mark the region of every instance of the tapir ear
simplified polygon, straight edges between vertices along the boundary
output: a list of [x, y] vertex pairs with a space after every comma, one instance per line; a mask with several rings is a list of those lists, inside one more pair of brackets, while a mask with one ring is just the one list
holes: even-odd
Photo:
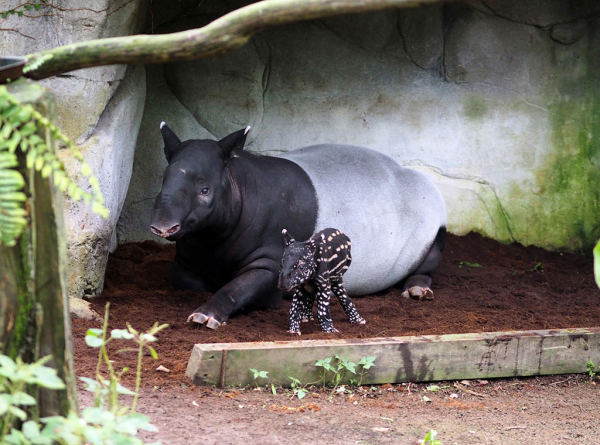
[[284, 246], [286, 247], [294, 243], [295, 241], [285, 228], [282, 231]]
[[232, 133], [219, 141], [219, 145], [223, 150], [226, 157], [232, 157], [236, 151], [243, 150], [247, 135], [251, 128], [250, 125], [244, 129]]
[[167, 126], [165, 122], [161, 122], [160, 127], [161, 133], [163, 137], [164, 143], [164, 150], [168, 163], [171, 159], [174, 152], [175, 148], [181, 144], [181, 141], [171, 129]]

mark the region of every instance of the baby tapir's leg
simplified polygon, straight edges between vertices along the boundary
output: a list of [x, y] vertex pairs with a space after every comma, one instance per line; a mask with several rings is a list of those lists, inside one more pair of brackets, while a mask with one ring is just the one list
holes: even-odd
[[303, 305], [302, 304], [301, 321], [306, 322], [314, 320], [313, 312], [313, 308], [315, 297], [314, 291], [310, 290], [304, 290], [304, 297], [302, 301]]
[[309, 298], [311, 299], [310, 308], [312, 311], [312, 301], [314, 297], [301, 288], [297, 286], [294, 290], [293, 298], [289, 314], [289, 327], [288, 332], [293, 333], [300, 335], [301, 334], [300, 327], [300, 322], [306, 311], [307, 302]]
[[349, 297], [343, 285], [342, 277], [336, 278], [331, 277], [330, 281], [333, 294], [337, 297], [350, 322], [354, 324], [365, 324], [366, 322], [359, 314], [357, 310], [355, 305]]
[[331, 287], [329, 282], [320, 282], [317, 286], [316, 300], [317, 302], [317, 317], [323, 332], [334, 333], [339, 331], [334, 328], [329, 308], [331, 295]]

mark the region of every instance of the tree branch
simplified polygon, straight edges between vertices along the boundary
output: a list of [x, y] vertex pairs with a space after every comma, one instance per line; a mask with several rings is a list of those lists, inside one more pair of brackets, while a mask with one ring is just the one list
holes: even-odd
[[[264, 0], [236, 10], [217, 19], [204, 27], [165, 35], [139, 35], [102, 39], [68, 45], [28, 55], [30, 67], [25, 76], [35, 79], [41, 79], [78, 69], [115, 64], [145, 64], [192, 60], [214, 55], [227, 53], [244, 45], [252, 35], [270, 27], [301, 21], [321, 18], [350, 13], [356, 13], [437, 3], [447, 0]], [[37, 58], [41, 63], [34, 63]]]

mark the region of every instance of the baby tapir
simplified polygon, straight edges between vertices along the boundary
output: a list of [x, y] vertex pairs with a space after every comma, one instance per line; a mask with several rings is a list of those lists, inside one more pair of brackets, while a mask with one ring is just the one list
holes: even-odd
[[332, 292], [339, 300], [351, 323], [365, 324], [365, 320], [359, 315], [354, 304], [348, 296], [343, 284], [342, 276], [348, 269], [351, 263], [351, 243], [349, 238], [341, 231], [331, 228], [326, 228], [314, 234], [306, 242], [296, 242], [289, 234], [285, 228], [282, 232], [285, 246], [279, 277], [278, 288], [289, 291], [294, 290], [292, 304], [289, 316], [289, 328], [288, 332], [300, 335], [300, 321], [313, 320], [312, 309], [315, 297], [317, 301], [317, 316], [323, 332], [338, 332], [333, 325], [329, 309], [330, 300]]

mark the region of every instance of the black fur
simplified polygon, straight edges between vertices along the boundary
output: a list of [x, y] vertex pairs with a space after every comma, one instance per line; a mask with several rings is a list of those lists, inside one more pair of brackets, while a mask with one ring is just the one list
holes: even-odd
[[300, 334], [300, 321], [306, 321], [314, 319], [312, 313], [313, 302], [317, 299], [317, 314], [318, 320], [324, 332], [338, 332], [333, 325], [329, 310], [329, 306], [332, 293], [338, 298], [350, 322], [364, 324], [365, 320], [359, 315], [354, 304], [348, 296], [343, 284], [342, 276], [348, 269], [351, 263], [351, 243], [349, 238], [340, 231], [332, 228], [327, 228], [316, 233], [308, 240], [304, 242], [297, 242], [288, 234], [287, 230], [283, 230], [285, 249], [283, 256], [278, 285], [283, 290], [294, 291], [292, 304], [289, 317], [289, 332]]

